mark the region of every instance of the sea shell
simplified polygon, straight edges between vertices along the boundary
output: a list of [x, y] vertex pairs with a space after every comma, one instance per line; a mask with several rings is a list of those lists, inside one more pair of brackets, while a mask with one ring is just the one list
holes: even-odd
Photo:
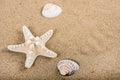
[[53, 18], [59, 15], [62, 11], [62, 9], [58, 6], [54, 4], [50, 3], [48, 3], [43, 7], [42, 14], [43, 16], [49, 18]]
[[62, 60], [58, 62], [57, 67], [61, 75], [65, 76], [69, 76], [73, 74], [79, 69], [79, 65], [74, 61], [70, 60]]

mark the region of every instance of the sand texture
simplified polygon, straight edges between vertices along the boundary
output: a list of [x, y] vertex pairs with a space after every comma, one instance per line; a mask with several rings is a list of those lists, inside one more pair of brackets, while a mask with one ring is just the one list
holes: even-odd
[[[0, 80], [8, 80], [6, 79], [13, 80], [120, 80], [120, 0], [0, 0]], [[29, 69], [25, 69], [24, 66], [25, 58], [25, 54], [12, 52], [8, 51], [7, 46], [11, 44], [16, 44], [24, 42], [24, 39], [22, 31], [22, 27], [23, 25], [27, 25], [30, 29], [34, 35], [38, 35], [39, 36], [46, 32], [47, 30], [52, 29], [54, 30], [54, 34], [52, 38], [50, 39], [46, 45], [48, 48], [54, 51], [58, 54], [58, 57], [53, 59], [48, 58], [40, 56], [38, 57], [37, 58], [33, 66]], [[60, 76], [57, 70], [56, 66], [59, 60], [66, 59], [67, 58], [72, 59], [76, 61], [80, 64], [80, 69], [73, 75], [69, 77], [66, 77]], [[51, 2], [57, 4], [62, 8], [63, 12], [57, 17], [52, 19], [48, 19], [42, 16], [41, 13], [41, 9], [47, 2]]]

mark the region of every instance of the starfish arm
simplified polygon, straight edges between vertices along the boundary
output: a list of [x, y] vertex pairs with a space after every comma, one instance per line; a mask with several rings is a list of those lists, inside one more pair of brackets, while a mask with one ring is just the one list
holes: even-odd
[[27, 53], [26, 52], [26, 48], [24, 43], [16, 45], [9, 45], [8, 48], [10, 51], [19, 52]]
[[53, 34], [53, 30], [49, 30], [49, 31], [45, 33], [41, 36], [40, 37], [40, 38], [44, 44], [51, 38]]
[[34, 54], [36, 53], [30, 52], [27, 54], [26, 55], [25, 67], [27, 68], [30, 68], [33, 64], [37, 56]]
[[44, 47], [42, 51], [39, 55], [51, 58], [53, 58], [57, 57], [57, 54], [54, 52], [45, 47]]
[[25, 40], [25, 41], [29, 41], [27, 40], [31, 39], [35, 38], [31, 32], [27, 27], [27, 26], [24, 25], [23, 28], [23, 32]]

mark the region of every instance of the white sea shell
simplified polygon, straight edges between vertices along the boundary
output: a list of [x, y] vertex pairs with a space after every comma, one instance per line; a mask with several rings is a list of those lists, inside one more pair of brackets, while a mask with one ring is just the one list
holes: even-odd
[[79, 69], [79, 65], [75, 62], [71, 60], [62, 60], [58, 62], [57, 67], [61, 75], [68, 76], [72, 75], [73, 74]]
[[59, 15], [62, 11], [62, 9], [57, 5], [51, 3], [47, 3], [43, 8], [42, 13], [43, 16], [49, 18], [53, 18]]

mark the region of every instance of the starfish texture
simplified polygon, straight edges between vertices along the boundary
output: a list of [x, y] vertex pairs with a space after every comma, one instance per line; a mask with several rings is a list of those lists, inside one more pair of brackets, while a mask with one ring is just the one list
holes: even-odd
[[25, 40], [25, 42], [21, 44], [15, 45], [9, 45], [8, 48], [10, 51], [19, 52], [25, 53], [26, 55], [25, 67], [28, 68], [30, 68], [34, 62], [38, 55], [39, 57], [39, 55], [51, 58], [53, 58], [57, 57], [57, 54], [54, 52], [50, 50], [46, 47], [45, 46], [46, 42], [50, 39], [53, 34], [53, 30], [50, 30], [41, 36], [40, 37], [36, 36], [37, 37], [33, 36], [33, 35], [30, 31], [26, 26], [23, 26], [23, 32]]

